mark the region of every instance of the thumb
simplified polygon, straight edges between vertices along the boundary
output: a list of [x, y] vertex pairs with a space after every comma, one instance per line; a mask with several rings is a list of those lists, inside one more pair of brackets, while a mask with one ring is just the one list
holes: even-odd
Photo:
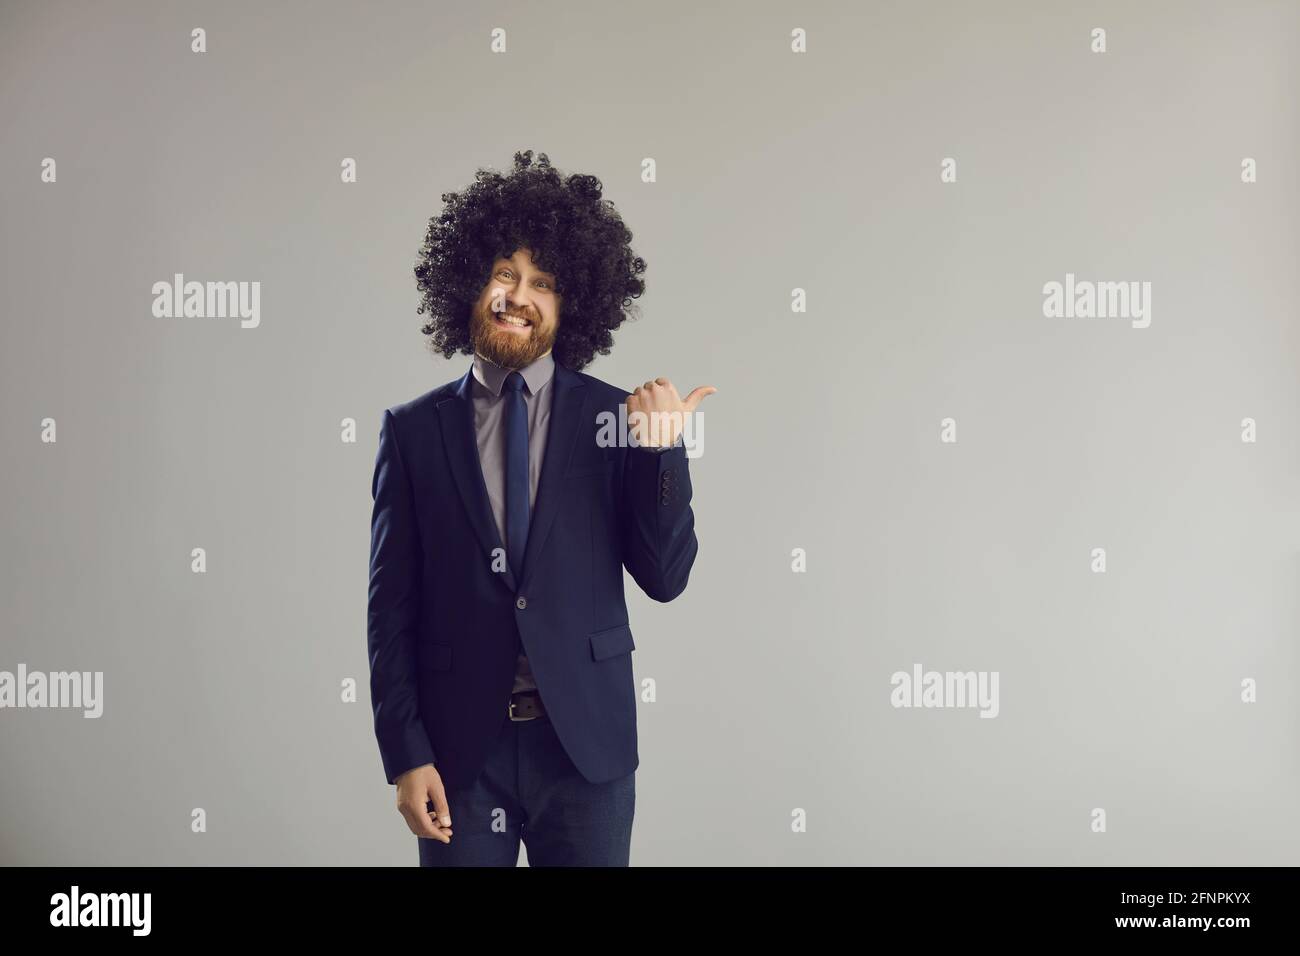
[[718, 390], [712, 386], [702, 386], [696, 388], [690, 392], [683, 402], [684, 407], [688, 410], [693, 410], [705, 396], [715, 393]]

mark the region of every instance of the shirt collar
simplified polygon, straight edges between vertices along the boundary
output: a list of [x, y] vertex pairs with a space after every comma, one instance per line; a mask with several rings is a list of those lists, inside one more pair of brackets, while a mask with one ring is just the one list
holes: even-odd
[[[476, 352], [474, 357], [473, 372], [475, 379], [495, 396], [500, 396], [504, 382], [513, 369], [503, 367], [485, 358]], [[530, 394], [536, 395], [553, 377], [555, 364], [552, 352], [548, 351], [528, 365], [518, 370], [524, 379], [527, 388]]]

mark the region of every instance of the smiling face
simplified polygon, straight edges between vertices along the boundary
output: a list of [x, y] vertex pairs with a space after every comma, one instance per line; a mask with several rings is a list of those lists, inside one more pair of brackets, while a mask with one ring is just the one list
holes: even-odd
[[470, 330], [475, 349], [479, 354], [503, 367], [517, 369], [526, 366], [552, 348], [559, 325], [560, 296], [556, 291], [555, 275], [536, 269], [528, 249], [518, 249], [508, 258], [499, 258], [493, 263], [492, 272], [473, 308]]

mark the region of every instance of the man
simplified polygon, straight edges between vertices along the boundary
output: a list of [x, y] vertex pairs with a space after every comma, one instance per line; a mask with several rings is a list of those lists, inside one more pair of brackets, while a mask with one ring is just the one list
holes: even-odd
[[[592, 176], [560, 176], [545, 155], [523, 151], [509, 177], [483, 170], [462, 194], [443, 194], [446, 209], [431, 224], [415, 270], [434, 351], [474, 354], [472, 368], [460, 378], [383, 413], [374, 475], [368, 634], [375, 729], [387, 781], [396, 785], [398, 808], [418, 840], [421, 865], [516, 865], [521, 840], [532, 865], [628, 865], [635, 798], [636, 700], [622, 569], [652, 598], [665, 603], [682, 593], [698, 550], [682, 427], [711, 387], [696, 388], [684, 400], [666, 377], [647, 381], [629, 394], [579, 371], [599, 353], [607, 353], [626, 306], [644, 291], [644, 262], [630, 252], [630, 234]], [[633, 431], [612, 443], [600, 426], [621, 408]]]

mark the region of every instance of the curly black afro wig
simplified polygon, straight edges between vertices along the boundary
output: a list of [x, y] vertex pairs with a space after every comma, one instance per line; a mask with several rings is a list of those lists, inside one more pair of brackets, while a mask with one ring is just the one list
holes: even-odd
[[449, 358], [456, 352], [473, 353], [469, 326], [472, 308], [489, 279], [492, 265], [498, 257], [510, 257], [518, 248], [528, 248], [537, 267], [556, 276], [556, 291], [562, 298], [553, 356], [558, 363], [579, 371], [598, 354], [608, 354], [613, 344], [612, 332], [626, 319], [633, 300], [644, 292], [645, 262], [630, 249], [631, 231], [624, 225], [611, 200], [602, 200], [602, 184], [595, 176], [580, 174], [561, 176], [545, 153], [515, 152], [513, 172], [507, 177], [489, 168], [476, 171], [475, 182], [459, 193], [443, 193], [444, 211], [431, 219], [414, 271], [423, 298], [417, 312], [430, 315], [421, 332], [431, 336], [430, 349]]

